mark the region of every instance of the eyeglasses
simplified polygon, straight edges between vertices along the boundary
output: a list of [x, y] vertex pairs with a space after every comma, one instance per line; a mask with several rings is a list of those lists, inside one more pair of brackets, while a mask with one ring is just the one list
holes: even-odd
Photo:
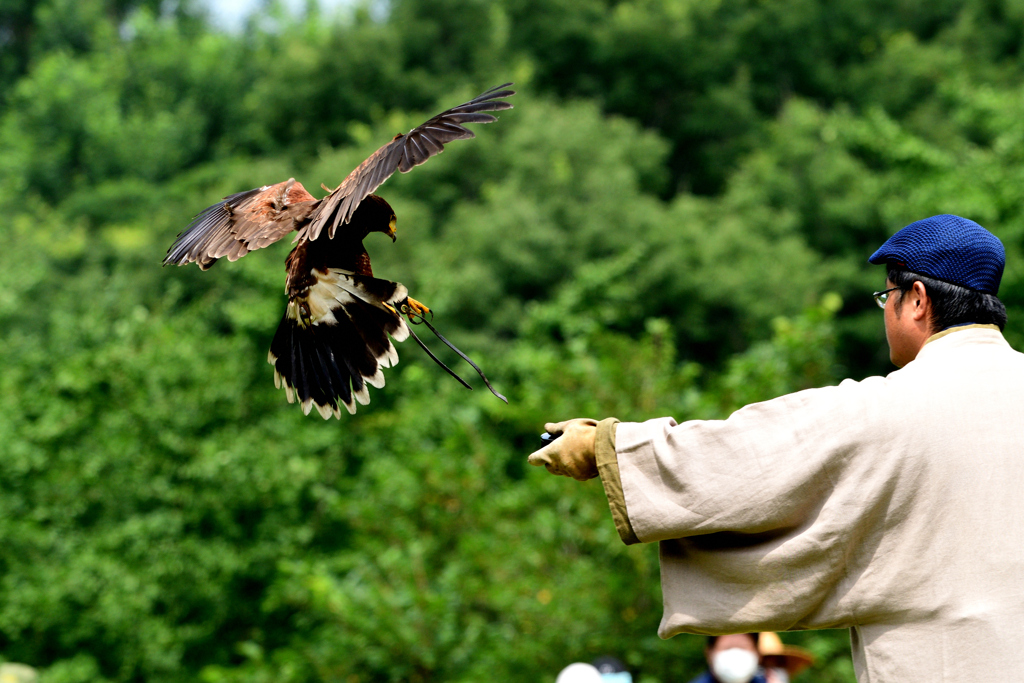
[[877, 304], [880, 308], [884, 309], [890, 292], [901, 288], [897, 287], [894, 287], [881, 291], [873, 292], [872, 296], [873, 296]]

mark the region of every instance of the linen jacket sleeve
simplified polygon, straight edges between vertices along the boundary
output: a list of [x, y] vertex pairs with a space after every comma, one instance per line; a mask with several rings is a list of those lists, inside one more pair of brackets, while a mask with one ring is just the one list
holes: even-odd
[[892, 407], [883, 397], [884, 377], [858, 382], [848, 381], [839, 386], [804, 391], [745, 407], [725, 420], [677, 423], [670, 417], [639, 423], [601, 423], [597, 436], [598, 466], [622, 540], [660, 543], [665, 616], [660, 631], [663, 638], [681, 632], [713, 633], [849, 626], [861, 604], [855, 587], [864, 556], [877, 549], [885, 525], [892, 522], [894, 483], [906, 473], [884, 456], [901, 431], [887, 428]]

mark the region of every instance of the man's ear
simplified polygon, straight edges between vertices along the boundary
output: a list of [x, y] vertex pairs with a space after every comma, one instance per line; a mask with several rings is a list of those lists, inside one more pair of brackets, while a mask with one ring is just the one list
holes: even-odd
[[919, 281], [915, 281], [912, 288], [907, 294], [910, 298], [911, 311], [910, 312], [913, 320], [929, 320], [931, 304], [927, 291], [923, 283]]

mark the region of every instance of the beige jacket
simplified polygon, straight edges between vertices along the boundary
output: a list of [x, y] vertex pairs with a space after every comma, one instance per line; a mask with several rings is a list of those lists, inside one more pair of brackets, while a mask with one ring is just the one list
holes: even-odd
[[993, 326], [956, 328], [932, 337], [912, 363], [890, 375], [800, 392], [745, 407], [722, 421], [692, 421], [677, 425], [670, 417], [641, 423], [602, 422], [597, 430], [599, 467], [619, 533], [626, 542], [660, 542], [664, 610], [659, 635], [852, 627], [854, 661], [859, 681], [899, 683], [984, 680], [990, 670], [1009, 680], [1024, 679], [1024, 354], [1013, 351]]

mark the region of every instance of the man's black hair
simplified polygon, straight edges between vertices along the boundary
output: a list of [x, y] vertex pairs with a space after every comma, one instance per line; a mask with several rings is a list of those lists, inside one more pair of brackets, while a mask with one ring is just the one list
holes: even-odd
[[[712, 635], [707, 637], [706, 649], [711, 650], [715, 645], [719, 636]], [[747, 633], [741, 635], [746, 635], [750, 637], [753, 641], [756, 649], [759, 642], [759, 633], [755, 632], [753, 633]]]
[[[912, 289], [915, 281], [922, 282], [932, 303], [931, 326], [937, 332], [955, 326], [969, 323], [997, 325], [1001, 331], [1005, 328], [1007, 317], [1004, 304], [994, 295], [981, 292], [902, 269], [889, 266], [887, 270], [887, 277], [892, 284], [898, 287], [904, 295]], [[900, 312], [902, 305], [902, 295], [894, 303], [896, 314]]]

